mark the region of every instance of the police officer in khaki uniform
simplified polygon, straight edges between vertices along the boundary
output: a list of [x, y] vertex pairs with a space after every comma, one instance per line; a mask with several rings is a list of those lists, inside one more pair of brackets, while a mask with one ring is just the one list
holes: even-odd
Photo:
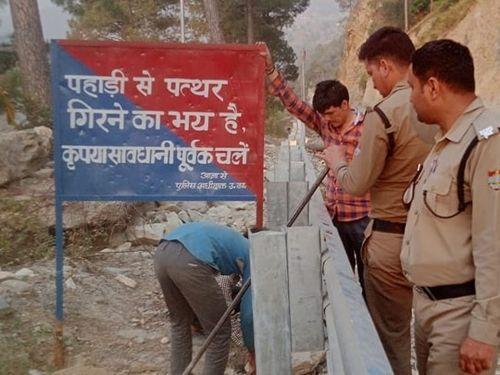
[[363, 252], [365, 267], [365, 284], [367, 305], [393, 370], [396, 375], [411, 375], [410, 359], [411, 355], [410, 329], [412, 298], [412, 287], [401, 270], [400, 254], [407, 213], [401, 201], [402, 194], [412, 177], [419, 163], [423, 162], [432, 145], [422, 141], [417, 132], [418, 127], [431, 130], [423, 124], [419, 124], [410, 102], [410, 88], [407, 82], [407, 76], [414, 47], [407, 34], [396, 28], [384, 27], [370, 36], [360, 49], [359, 58], [364, 62], [367, 72], [372, 78], [375, 87], [384, 97], [365, 118], [365, 128], [360, 140], [360, 146], [350, 164], [345, 161], [344, 150], [337, 146], [331, 146], [321, 154], [337, 178], [338, 182], [346, 192], [357, 195], [365, 194], [369, 190], [372, 199], [371, 220], [366, 230]]
[[436, 137], [436, 143], [425, 161], [421, 172], [407, 190], [403, 198], [411, 203], [401, 256], [402, 266], [409, 280], [415, 284], [414, 303], [417, 358], [420, 375], [463, 374], [494, 374], [500, 334], [500, 137], [499, 132], [500, 116], [485, 108], [481, 100], [476, 97], [473, 60], [467, 47], [450, 40], [438, 40], [426, 44], [415, 53], [409, 81], [413, 89], [411, 99], [420, 120], [426, 123], [438, 123], [441, 131]]

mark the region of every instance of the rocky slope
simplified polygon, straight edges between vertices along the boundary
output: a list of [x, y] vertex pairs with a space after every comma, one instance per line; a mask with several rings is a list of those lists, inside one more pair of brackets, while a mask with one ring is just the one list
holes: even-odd
[[[427, 16], [410, 30], [410, 35], [417, 46], [435, 38], [450, 38], [465, 44], [470, 48], [474, 58], [476, 70], [477, 92], [484, 100], [487, 105], [500, 107], [500, 53], [500, 3], [496, 0], [461, 0], [446, 9], [438, 9]], [[378, 97], [369, 86], [366, 90], [368, 80], [357, 58], [357, 53], [361, 44], [380, 22], [378, 16], [384, 1], [378, 0], [359, 0], [350, 15], [347, 27], [343, 61], [339, 70], [339, 77], [349, 88], [354, 103], [361, 102], [370, 106]]]

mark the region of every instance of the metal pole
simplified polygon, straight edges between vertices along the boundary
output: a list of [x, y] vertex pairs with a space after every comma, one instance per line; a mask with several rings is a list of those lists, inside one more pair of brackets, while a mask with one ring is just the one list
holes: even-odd
[[184, 43], [185, 43], [185, 32], [184, 13], [184, 0], [180, 0], [180, 12], [181, 30], [181, 42]]
[[306, 55], [306, 51], [307, 50], [303, 49], [303, 54], [301, 70], [301, 88], [302, 100], [306, 100], [305, 78], [305, 65]]
[[56, 294], [55, 318], [56, 318], [54, 330], [54, 366], [57, 368], [61, 368], [64, 366], [65, 358], [63, 335], [63, 303], [64, 287], [63, 264], [63, 243], [64, 239], [63, 226], [63, 208], [61, 199], [56, 194], [55, 201], [55, 216], [56, 220], [55, 224], [56, 230], [55, 256], [56, 270], [55, 276]]
[[204, 353], [217, 333], [218, 331], [225, 322], [246, 291], [249, 287], [251, 283], [251, 278], [248, 278], [232, 302], [228, 307], [208, 336], [203, 345], [188, 366], [181, 375], [189, 375], [196, 365], [201, 357]]
[[404, 0], [404, 5], [405, 27], [405, 31], [408, 31], [409, 26], [408, 19], [408, 0]]
[[[234, 308], [238, 303], [247, 289], [248, 289], [251, 284], [251, 277], [249, 277], [233, 300], [210, 333], [201, 348], [181, 375], [189, 375], [196, 365], [201, 357], [208, 347], [218, 331], [227, 319]], [[329, 171], [328, 167], [325, 168], [316, 180], [304, 198], [296, 209], [286, 226], [291, 228], [303, 209], [309, 201]]]

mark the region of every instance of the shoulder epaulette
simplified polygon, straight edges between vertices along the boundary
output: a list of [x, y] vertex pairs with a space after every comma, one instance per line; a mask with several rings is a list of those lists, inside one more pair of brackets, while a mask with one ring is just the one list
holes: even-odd
[[[494, 112], [490, 110], [485, 110], [475, 119], [472, 125], [476, 133], [478, 141], [479, 140], [487, 139], [492, 136], [499, 133], [500, 129], [500, 114]], [[499, 125], [493, 125], [497, 123]]]

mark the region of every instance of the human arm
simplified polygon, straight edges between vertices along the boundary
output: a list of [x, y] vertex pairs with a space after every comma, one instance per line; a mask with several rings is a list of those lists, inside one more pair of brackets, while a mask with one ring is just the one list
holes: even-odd
[[266, 76], [268, 85], [267, 86], [269, 93], [274, 96], [278, 97], [288, 112], [301, 121], [307, 126], [313, 130], [319, 133], [321, 132], [321, 124], [327, 121], [310, 105], [299, 98], [288, 83], [282, 74], [275, 66], [272, 59], [270, 51], [265, 43], [258, 43], [265, 46]]
[[499, 343], [500, 317], [500, 183], [498, 175], [500, 168], [500, 136], [498, 134], [489, 139], [480, 141], [475, 151], [470, 158], [470, 182], [472, 198], [472, 254], [475, 267], [475, 282], [476, 292], [468, 335], [460, 348], [460, 363], [463, 370], [472, 374], [477, 373], [472, 371], [473, 365], [482, 369], [486, 369], [492, 366], [495, 350]]
[[365, 123], [363, 132], [360, 139], [359, 145], [353, 156], [352, 160], [349, 164], [345, 159], [345, 150], [344, 146], [332, 145], [318, 155], [324, 159], [336, 178], [338, 183], [343, 189], [347, 193], [358, 196], [362, 196], [368, 192], [375, 182], [384, 168], [388, 149], [388, 138], [383, 124], [378, 116], [374, 112], [370, 112], [365, 118]]

